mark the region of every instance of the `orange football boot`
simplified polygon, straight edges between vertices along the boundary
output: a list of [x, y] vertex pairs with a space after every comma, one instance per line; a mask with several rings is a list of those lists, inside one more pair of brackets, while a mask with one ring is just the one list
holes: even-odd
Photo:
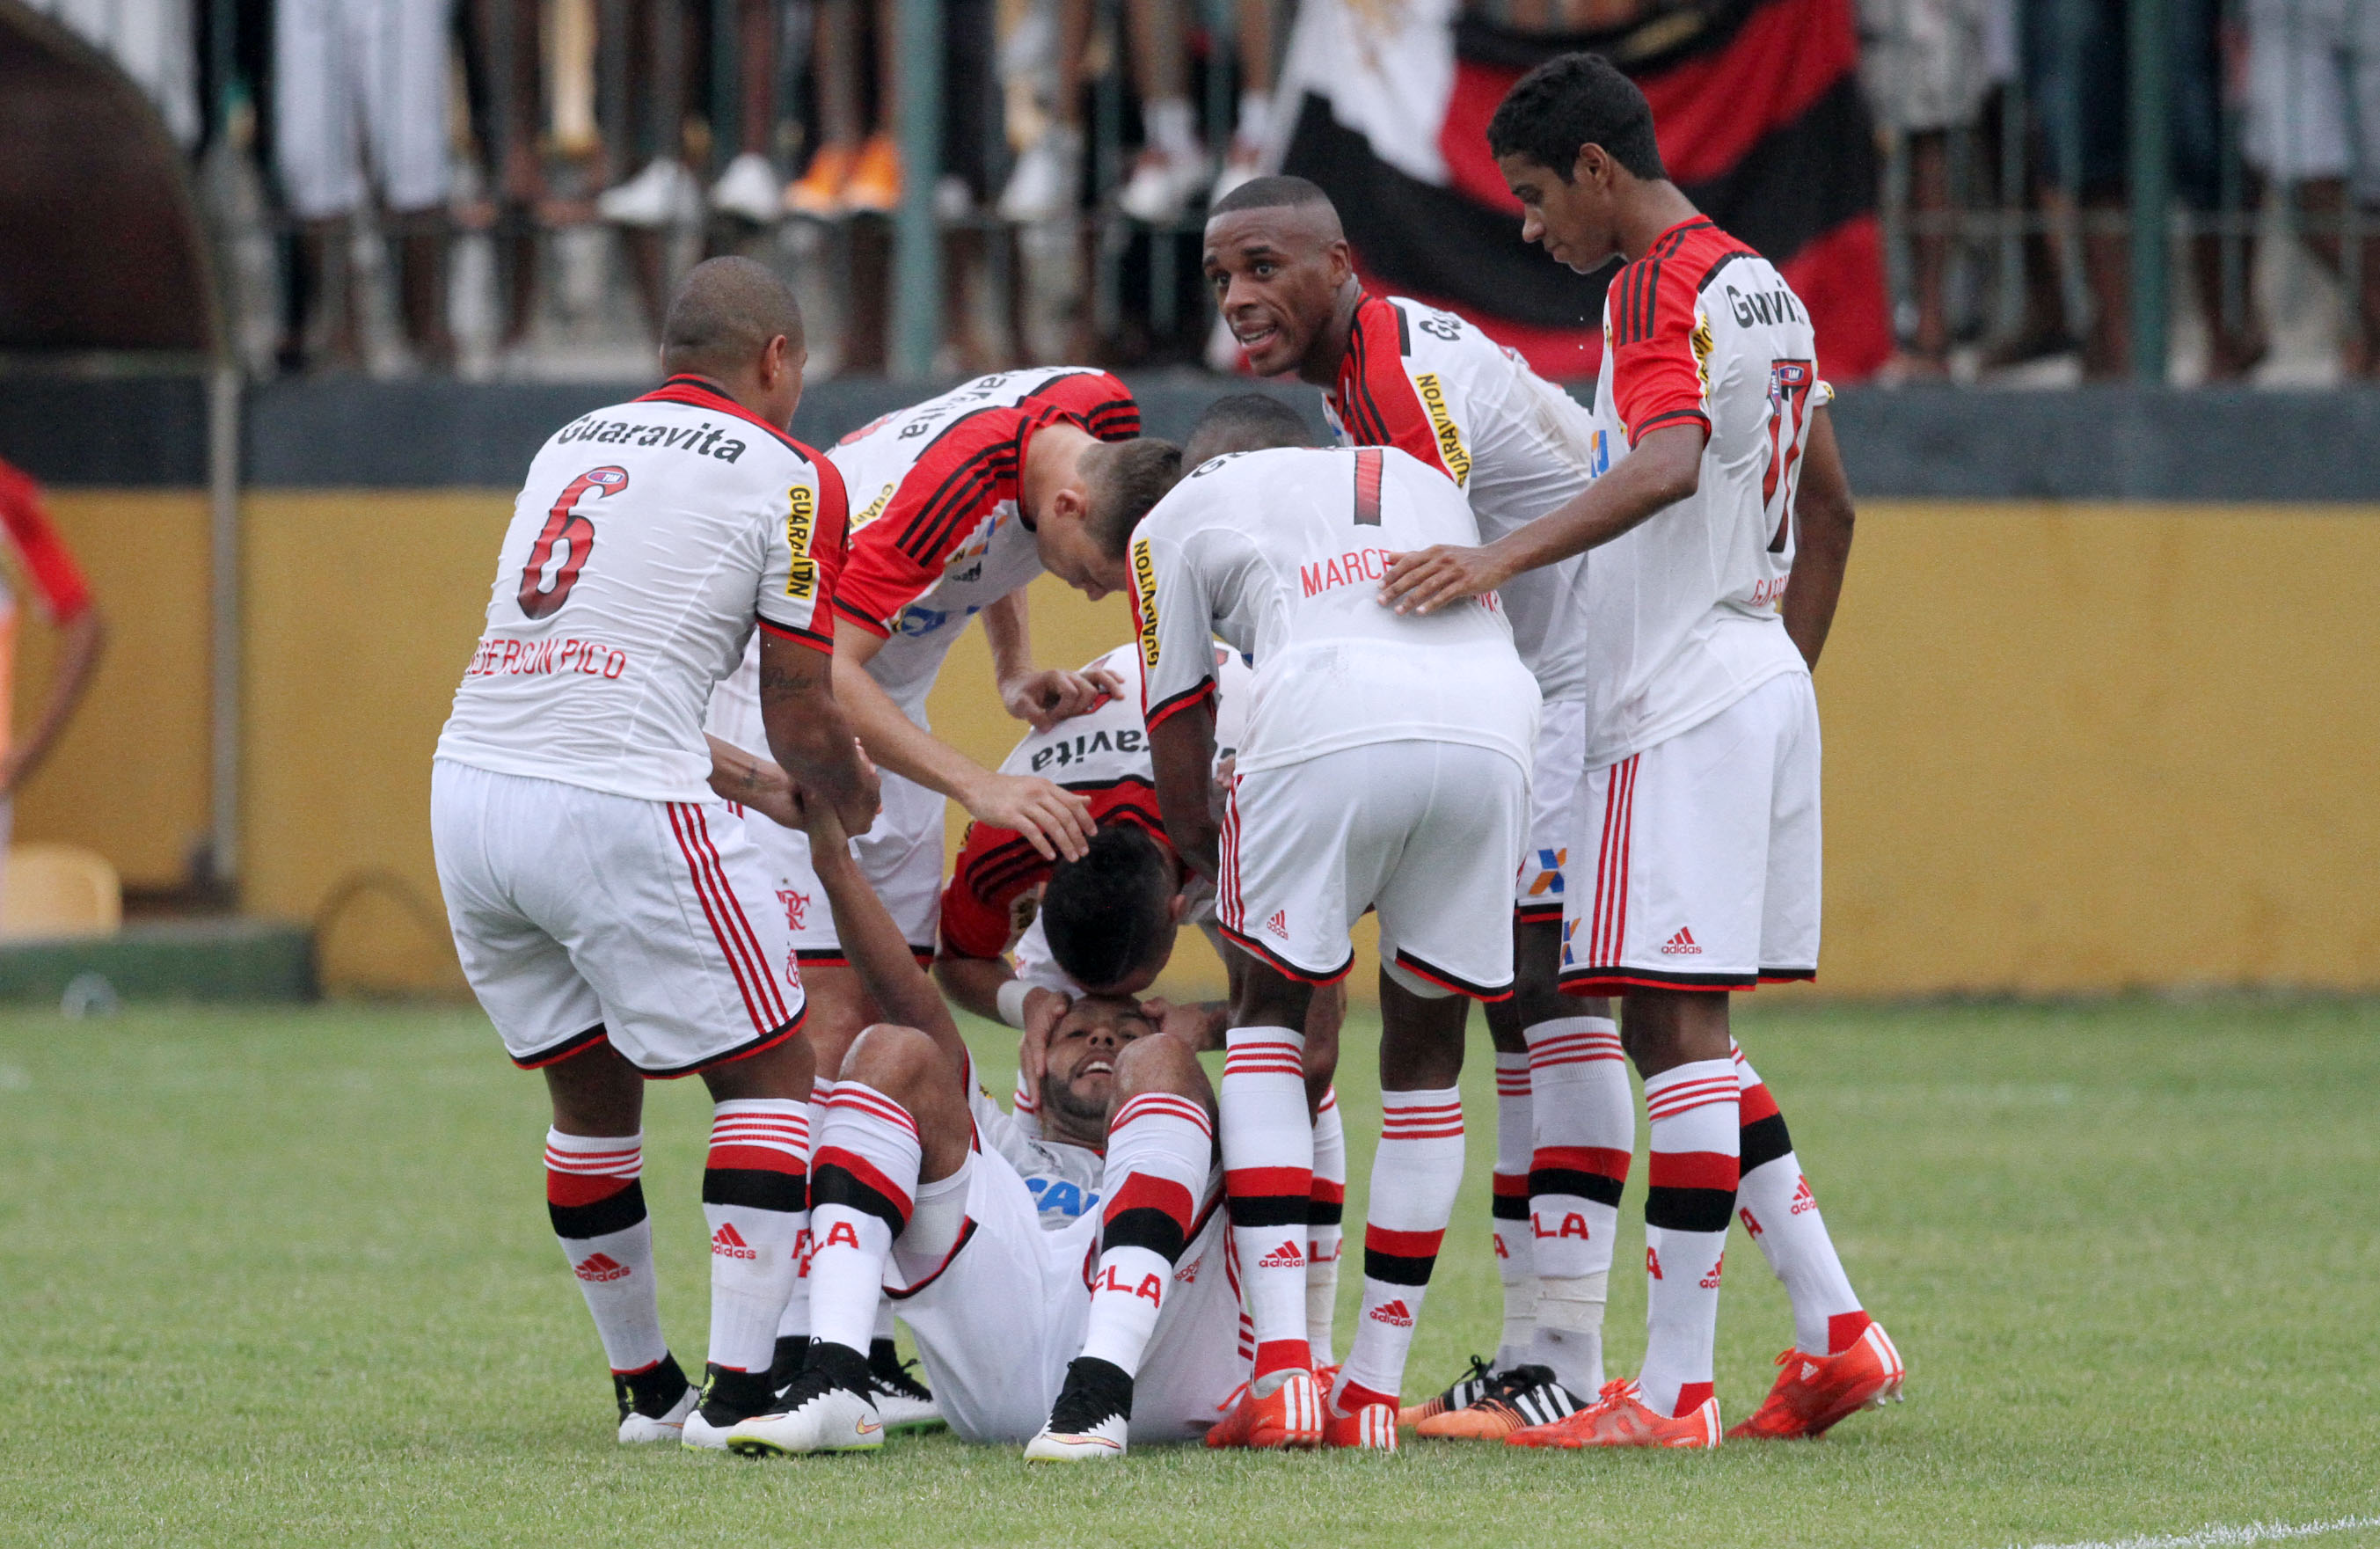
[[1430, 1439], [1500, 1440], [1522, 1429], [1558, 1422], [1587, 1406], [1560, 1385], [1549, 1367], [1525, 1364], [1498, 1376], [1486, 1393], [1463, 1408], [1441, 1412], [1416, 1423], [1417, 1434]]
[[1248, 1385], [1238, 1390], [1237, 1401], [1220, 1422], [1207, 1432], [1206, 1445], [1211, 1448], [1233, 1447], [1257, 1449], [1310, 1448], [1323, 1441], [1322, 1403], [1312, 1372], [1295, 1370], [1269, 1395], [1258, 1397]]
[[1900, 1397], [1906, 1371], [1895, 1347], [1879, 1323], [1870, 1322], [1851, 1348], [1834, 1356], [1812, 1356], [1790, 1348], [1776, 1358], [1780, 1372], [1761, 1408], [1728, 1432], [1730, 1438], [1775, 1439], [1815, 1438], [1862, 1408], [1879, 1408]]
[[1494, 1385], [1495, 1375], [1488, 1360], [1475, 1354], [1470, 1359], [1471, 1370], [1443, 1391], [1421, 1402], [1402, 1407], [1398, 1413], [1401, 1426], [1415, 1427], [1439, 1416], [1465, 1409], [1485, 1397]]
[[1359, 1404], [1352, 1413], [1341, 1414], [1333, 1405], [1324, 1420], [1321, 1445], [1327, 1447], [1390, 1451], [1398, 1450], [1398, 1407], [1386, 1403]]
[[869, 138], [861, 148], [842, 193], [844, 209], [866, 213], [891, 213], [901, 204], [903, 179], [897, 143], [890, 134], [880, 132]]
[[1719, 1414], [1715, 1397], [1707, 1397], [1682, 1417], [1660, 1417], [1643, 1403], [1634, 1381], [1618, 1380], [1605, 1384], [1595, 1405], [1552, 1423], [1524, 1428], [1504, 1437], [1506, 1445], [1571, 1448], [1621, 1446], [1715, 1448], [1721, 1440]]
[[842, 213], [844, 191], [856, 159], [854, 149], [846, 145], [830, 143], [820, 146], [805, 174], [784, 189], [783, 203], [787, 213], [828, 219]]

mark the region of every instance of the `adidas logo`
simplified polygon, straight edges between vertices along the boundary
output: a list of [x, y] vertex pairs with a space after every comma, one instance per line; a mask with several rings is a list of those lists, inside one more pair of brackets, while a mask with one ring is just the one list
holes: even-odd
[[1718, 1289], [1720, 1286], [1724, 1261], [1722, 1255], [1709, 1274], [1698, 1281], [1699, 1289]]
[[1806, 1177], [1797, 1176], [1797, 1185], [1791, 1207], [1791, 1214], [1797, 1215], [1816, 1208], [1815, 1197], [1806, 1181]]
[[1415, 1322], [1414, 1316], [1403, 1301], [1400, 1299], [1384, 1303], [1367, 1314], [1370, 1319], [1399, 1328], [1411, 1328]]
[[1663, 955], [1701, 955], [1703, 949], [1695, 943], [1689, 929], [1682, 927], [1661, 948]]
[[632, 1273], [629, 1267], [622, 1264], [606, 1254], [596, 1252], [574, 1266], [574, 1272], [580, 1280], [594, 1283], [605, 1283], [627, 1277]]
[[1805, 1360], [1802, 1363], [1801, 1381], [1805, 1384], [1814, 1381], [1820, 1369], [1816, 1363]]
[[1257, 1267], [1270, 1269], [1304, 1268], [1306, 1261], [1294, 1240], [1285, 1240], [1282, 1244], [1264, 1255], [1258, 1262]]
[[1289, 937], [1285, 910], [1277, 910], [1265, 923], [1265, 929], [1285, 942]]
[[714, 1255], [744, 1260], [754, 1260], [757, 1255], [736, 1230], [733, 1223], [725, 1223], [720, 1227], [711, 1239], [711, 1250]]

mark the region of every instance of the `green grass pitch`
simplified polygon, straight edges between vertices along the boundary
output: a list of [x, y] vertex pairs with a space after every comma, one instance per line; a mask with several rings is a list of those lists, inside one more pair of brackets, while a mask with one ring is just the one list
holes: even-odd
[[[601, 1349], [543, 1220], [540, 1083], [509, 1069], [478, 1014], [460, 1010], [142, 1011], [92, 1023], [12, 1013], [0, 1029], [0, 1542], [33, 1543], [1232, 1543], [2004, 1546], [2380, 1517], [2380, 1005], [2334, 1002], [1853, 1007], [1760, 997], [1740, 1018], [1745, 1045], [1779, 1096], [1852, 1277], [1908, 1359], [1909, 1403], [1852, 1419], [1826, 1442], [1682, 1455], [1570, 1455], [1415, 1443], [1399, 1456], [1232, 1456], [1149, 1448], [1111, 1468], [1027, 1472], [1015, 1451], [903, 1440], [875, 1458], [764, 1462], [616, 1445]], [[1409, 1392], [1441, 1384], [1494, 1338], [1499, 1298], [1486, 1240], [1492, 1112], [1485, 1041], [1474, 1040], [1467, 1188], [1418, 1332]], [[691, 1081], [652, 1092], [646, 1180], [662, 1258], [665, 1324], [683, 1360], [699, 1366], [707, 1262], [696, 1197], [706, 1111]], [[1731, 1250], [1717, 1375], [1730, 1421], [1757, 1403], [1790, 1330], [1785, 1298], [1741, 1232]], [[1366, 1027], [1349, 1029], [1352, 1238], [1377, 1118]], [[1630, 1223], [1609, 1322], [1614, 1370], [1632, 1371], [1642, 1347], [1643, 1290]], [[986, 1079], [1004, 1093], [1014, 1055], [1002, 1032], [975, 1029]], [[2348, 1528], [2318, 1543], [2380, 1544], [2380, 1530]]]

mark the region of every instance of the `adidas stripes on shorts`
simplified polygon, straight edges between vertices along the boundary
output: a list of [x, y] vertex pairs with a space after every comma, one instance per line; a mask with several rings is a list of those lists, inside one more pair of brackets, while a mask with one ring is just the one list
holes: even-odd
[[[891, 1271], [905, 1282], [886, 1288], [895, 1311], [912, 1333], [939, 1410], [959, 1438], [973, 1444], [1018, 1444], [1033, 1438], [1047, 1421], [1071, 1360], [1082, 1351], [1099, 1245], [1100, 1214], [1093, 1210], [1059, 1230], [1043, 1229], [1038, 1205], [1014, 1165], [988, 1148], [970, 1154], [965, 1236], [938, 1262], [921, 1264], [897, 1247]], [[1230, 1235], [1219, 1172], [1209, 1180], [1209, 1206], [1177, 1263], [1135, 1383], [1128, 1436], [1133, 1445], [1197, 1439], [1222, 1416], [1223, 1407], [1251, 1372], [1241, 1345], [1238, 1287], [1225, 1262]]]
[[678, 1077], [757, 1052], [799, 1030], [805, 998], [759, 859], [740, 821], [724, 802], [674, 803], [622, 796], [549, 780], [502, 774], [440, 758], [432, 765], [431, 825], [436, 865], [454, 940], [467, 978], [514, 1061], [527, 1068], [554, 1063], [603, 1038], [649, 1077]]
[[1814, 979], [1818, 957], [1821, 909], [1820, 735], [1814, 689], [1805, 671], [1772, 677], [1711, 718], [1616, 763], [1588, 772], [1581, 787], [1578, 837], [1572, 846], [1560, 984], [1572, 994], [1619, 994], [1633, 988], [1742, 990], [1765, 982]]

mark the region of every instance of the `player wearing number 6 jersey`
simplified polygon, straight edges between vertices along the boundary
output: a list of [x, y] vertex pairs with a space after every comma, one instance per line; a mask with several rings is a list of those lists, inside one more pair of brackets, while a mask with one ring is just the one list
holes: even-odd
[[[537, 453], [503, 543], [486, 622], [437, 748], [431, 816], [436, 863], [455, 945], [469, 982], [515, 1062], [544, 1072], [554, 1114], [545, 1150], [550, 1215], [611, 1360], [623, 1440], [710, 1442], [771, 1400], [767, 1376], [806, 1206], [811, 1055], [799, 1037], [805, 1002], [759, 856], [728, 803], [717, 799], [702, 717], [712, 686], [760, 631], [759, 708], [774, 759], [857, 828], [873, 817], [876, 785], [831, 693], [832, 601], [844, 554], [844, 493], [830, 464], [784, 433], [801, 393], [802, 328], [792, 296], [766, 268], [725, 258], [695, 268], [673, 303], [664, 332], [669, 381], [653, 394], [573, 421]], [[660, 1331], [650, 1234], [640, 1187], [642, 1079], [700, 1073], [717, 1104], [702, 1194], [713, 1251], [709, 1379], [699, 1409]]]
[[1819, 933], [1819, 731], [1810, 674], [1830, 625], [1850, 542], [1852, 503], [1827, 416], [1814, 330], [1802, 302], [1773, 266], [1701, 215], [1666, 175], [1644, 95], [1607, 61], [1573, 54], [1542, 65], [1512, 88], [1489, 124], [1488, 143], [1524, 213], [1524, 236], [1580, 273], [1625, 258], [1607, 294], [1599, 409], [1626, 437], [1609, 474], [1558, 510], [1483, 548], [1435, 549], [1402, 556], [1381, 595], [1402, 613], [1426, 615], [1529, 569], [1587, 550], [1588, 772], [1576, 858], [1594, 869], [1565, 911], [1564, 988], [1623, 995], [1623, 1043], [1644, 1078], [1651, 1131], [1647, 1221], [1650, 1340], [1639, 1379], [1609, 1385], [1595, 1409], [1507, 1438], [1522, 1445], [1716, 1445], [1720, 1434], [1711, 1367], [1723, 1244], [1735, 1209], [1792, 1295], [1796, 1340], [1767, 1404], [1732, 1434], [1811, 1435], [1899, 1389], [1900, 1357], [1852, 1293], [1776, 1111], [1730, 1039], [1727, 992], [1815, 973]]

